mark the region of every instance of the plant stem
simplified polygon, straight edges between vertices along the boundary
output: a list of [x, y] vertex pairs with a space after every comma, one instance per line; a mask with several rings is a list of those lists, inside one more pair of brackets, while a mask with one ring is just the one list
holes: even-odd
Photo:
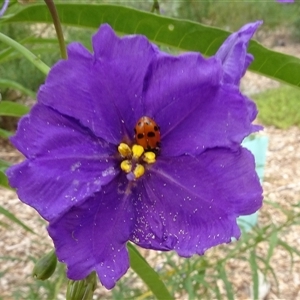
[[160, 8], [158, 0], [154, 0], [153, 3], [153, 5], [151, 11], [153, 13], [155, 13], [156, 10], [157, 14], [160, 14]]
[[60, 48], [61, 56], [63, 59], [67, 59], [68, 58], [66, 48], [65, 42], [61, 25], [57, 11], [53, 0], [44, 0], [49, 10], [52, 17], [53, 23], [55, 27], [56, 32], [59, 43]]

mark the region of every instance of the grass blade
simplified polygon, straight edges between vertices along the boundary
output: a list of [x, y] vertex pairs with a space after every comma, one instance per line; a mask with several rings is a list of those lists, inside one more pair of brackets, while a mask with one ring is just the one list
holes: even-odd
[[145, 283], [149, 288], [152, 292], [155, 297], [160, 300], [172, 300], [174, 299], [170, 294], [164, 284], [159, 277], [159, 276], [154, 270], [146, 261], [135, 248], [132, 244], [128, 243], [127, 245], [129, 253], [130, 259], [130, 265], [131, 267]]
[[23, 228], [27, 231], [32, 232], [30, 233], [36, 234], [35, 232], [21, 221], [17, 218], [16, 219], [15, 215], [10, 212], [1, 206], [0, 207], [0, 214], [2, 214], [12, 221], [13, 222], [17, 224]]
[[234, 296], [233, 289], [231, 284], [228, 280], [225, 268], [223, 264], [218, 264], [218, 266], [217, 266], [220, 279], [222, 279], [222, 280], [224, 283], [227, 295], [227, 299], [230, 300], [234, 300]]
[[10, 101], [1, 101], [0, 104], [0, 116], [5, 116], [20, 117], [28, 113], [29, 112], [29, 108], [26, 106], [22, 104], [17, 103]]
[[34, 99], [36, 98], [36, 94], [32, 91], [26, 88], [20, 84], [14, 81], [6, 79], [0, 79], [0, 87], [5, 88], [9, 88], [20, 91], [22, 94], [27, 95]]
[[253, 298], [255, 299], [259, 299], [259, 281], [258, 272], [258, 268], [256, 260], [256, 254], [255, 249], [253, 249], [250, 254], [250, 265], [252, 272], [253, 291]]

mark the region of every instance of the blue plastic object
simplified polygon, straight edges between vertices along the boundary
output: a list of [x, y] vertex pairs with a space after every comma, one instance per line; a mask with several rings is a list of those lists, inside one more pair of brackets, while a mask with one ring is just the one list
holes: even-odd
[[[264, 136], [250, 136], [245, 139], [242, 144], [244, 147], [251, 151], [254, 156], [256, 165], [256, 171], [259, 177], [261, 182], [262, 182], [264, 173], [264, 169], [266, 160], [266, 156], [268, 144], [268, 137]], [[251, 230], [257, 223], [258, 217], [258, 212], [255, 213], [247, 216], [242, 216], [238, 218], [238, 223], [240, 227], [243, 227], [243, 230], [247, 231], [247, 232]]]

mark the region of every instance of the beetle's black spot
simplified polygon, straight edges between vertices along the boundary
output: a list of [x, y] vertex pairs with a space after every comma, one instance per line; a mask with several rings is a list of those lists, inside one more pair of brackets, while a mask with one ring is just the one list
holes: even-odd
[[137, 136], [138, 139], [142, 139], [144, 137], [144, 133], [139, 133]]
[[155, 132], [151, 131], [147, 133], [147, 137], [155, 137]]
[[159, 130], [158, 126], [154, 126], [154, 131], [158, 131]]

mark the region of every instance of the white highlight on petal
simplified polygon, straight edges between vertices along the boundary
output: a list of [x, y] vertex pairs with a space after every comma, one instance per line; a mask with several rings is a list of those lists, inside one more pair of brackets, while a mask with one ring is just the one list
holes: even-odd
[[80, 169], [81, 163], [82, 162], [78, 162], [74, 163], [71, 167], [71, 171], [73, 172], [77, 170], [79, 167]]
[[115, 173], [115, 168], [111, 166], [112, 167], [110, 167], [105, 170], [101, 172], [103, 173], [101, 173], [103, 177], [110, 176], [110, 175], [114, 175]]
[[80, 182], [78, 181], [80, 180], [74, 179], [72, 182], [72, 183], [74, 186], [78, 186]]

